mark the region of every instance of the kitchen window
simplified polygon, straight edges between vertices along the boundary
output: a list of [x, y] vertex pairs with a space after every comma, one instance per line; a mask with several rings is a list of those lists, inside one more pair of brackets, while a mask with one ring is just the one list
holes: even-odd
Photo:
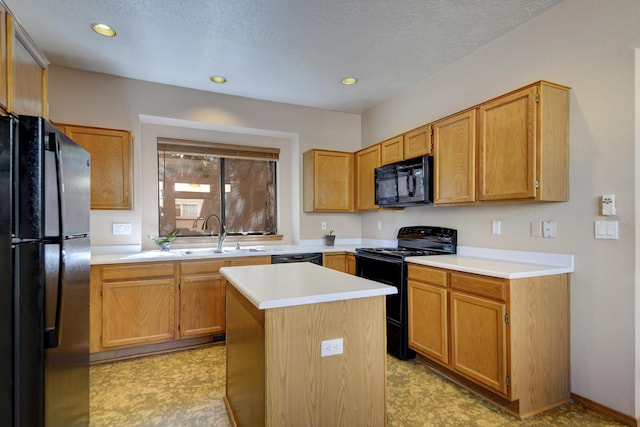
[[208, 235], [216, 235], [220, 232], [218, 223], [212, 216], [217, 216], [227, 229], [227, 235], [234, 236], [276, 235], [277, 231], [276, 204], [277, 163], [280, 149], [188, 141], [159, 138], [157, 152], [158, 158], [159, 206], [159, 236], [165, 236], [175, 229], [180, 237], [194, 237]]

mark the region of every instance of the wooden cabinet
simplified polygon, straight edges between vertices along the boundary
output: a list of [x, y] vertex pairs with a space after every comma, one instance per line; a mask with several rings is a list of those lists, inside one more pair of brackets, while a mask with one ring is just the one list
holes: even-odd
[[47, 84], [47, 69], [48, 61], [35, 45], [26, 32], [8, 12], [4, 6], [0, 5], [0, 71], [2, 75], [0, 82], [0, 105], [6, 112], [18, 115], [27, 115], [48, 117]]
[[403, 158], [408, 159], [431, 154], [432, 152], [432, 142], [431, 138], [432, 134], [432, 129], [431, 125], [425, 125], [408, 132], [403, 135]]
[[355, 153], [355, 207], [356, 211], [366, 211], [380, 209], [375, 203], [375, 169], [381, 165], [381, 146], [377, 144], [359, 151]]
[[547, 82], [540, 82], [482, 104], [478, 107], [479, 134], [478, 139], [478, 201], [502, 201], [521, 200], [544, 201], [568, 201], [568, 122], [569, 118], [568, 103], [568, 88]]
[[409, 346], [421, 354], [428, 356], [439, 362], [446, 364], [449, 362], [448, 317], [447, 290], [447, 274], [441, 270], [432, 269], [427, 267], [419, 267], [409, 263], [408, 270], [411, 278], [408, 282], [408, 311], [410, 318], [408, 332]]
[[132, 167], [131, 150], [131, 133], [125, 130], [109, 129], [74, 125], [64, 124], [56, 124], [64, 133], [91, 153], [91, 209], [132, 210], [132, 186], [131, 171]]
[[303, 153], [303, 207], [305, 212], [323, 211], [328, 212], [350, 212], [354, 210], [354, 153], [326, 150], [313, 149]]
[[432, 367], [456, 382], [483, 396], [519, 418], [525, 418], [569, 401], [569, 284], [567, 274], [515, 279], [504, 279], [460, 272], [413, 264], [408, 265], [408, 295], [409, 345]]
[[346, 257], [346, 265], [347, 273], [352, 275], [356, 275], [356, 263], [355, 256], [352, 254], [348, 254]]
[[425, 125], [415, 129], [384, 141], [380, 143], [381, 149], [381, 164], [384, 165], [430, 154], [432, 153], [432, 145], [431, 138], [432, 130], [431, 125]]
[[496, 302], [488, 299], [451, 292], [451, 338], [452, 356], [451, 365], [454, 370], [508, 397], [507, 380], [508, 376], [506, 359], [507, 355], [505, 314], [506, 310], [505, 304]]
[[202, 260], [198, 261], [188, 261], [180, 262], [180, 280], [179, 284], [180, 300], [180, 315], [178, 329], [180, 337], [221, 334], [225, 332], [225, 279], [218, 273], [219, 269], [227, 264], [227, 260]]
[[226, 281], [219, 273], [219, 269], [224, 266], [270, 264], [271, 256], [250, 256], [167, 262], [155, 262], [97, 265], [91, 266], [90, 293], [90, 350], [93, 360], [106, 360], [180, 348], [209, 342], [211, 336], [218, 335], [222, 338], [226, 329], [225, 294]]
[[7, 79], [8, 71], [7, 42], [7, 26], [8, 14], [6, 8], [0, 3], [0, 78], [0, 106], [3, 110], [8, 111], [8, 77]]
[[101, 312], [101, 347], [106, 348], [137, 345], [172, 340], [174, 336], [174, 294], [175, 286], [174, 265], [170, 263], [145, 263], [136, 265], [116, 266], [107, 266], [102, 269], [102, 282], [101, 291], [102, 297]]
[[381, 157], [381, 164], [385, 165], [397, 162], [404, 160], [404, 139], [402, 134], [393, 138], [391, 138], [380, 143]]
[[343, 253], [332, 254], [326, 253], [323, 256], [323, 266], [327, 268], [333, 269], [342, 272], [346, 272], [346, 255]]
[[476, 126], [476, 109], [460, 113], [437, 122], [433, 124], [434, 158], [434, 204], [453, 204], [475, 202], [475, 170]]
[[355, 275], [355, 257], [353, 254], [341, 253], [324, 253], [323, 256], [323, 266], [327, 268], [333, 269], [338, 271], [353, 275]]

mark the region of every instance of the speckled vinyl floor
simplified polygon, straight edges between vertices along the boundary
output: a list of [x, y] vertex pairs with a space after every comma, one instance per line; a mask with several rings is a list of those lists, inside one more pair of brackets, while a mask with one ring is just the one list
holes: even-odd
[[[231, 426], [223, 402], [225, 386], [225, 346], [219, 345], [209, 347], [104, 364], [93, 365], [90, 370], [91, 386], [90, 427], [195, 426]], [[621, 426], [611, 419], [576, 404], [568, 404], [524, 421], [519, 421], [455, 385], [445, 380], [413, 361], [400, 361], [388, 355], [387, 372], [387, 410], [389, 427], [435, 426]]]

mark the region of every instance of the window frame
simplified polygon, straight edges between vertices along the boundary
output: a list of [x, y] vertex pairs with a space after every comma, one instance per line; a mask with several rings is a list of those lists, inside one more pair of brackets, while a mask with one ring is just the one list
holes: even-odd
[[[279, 238], [278, 229], [278, 177], [280, 148], [259, 147], [244, 145], [226, 144], [211, 142], [204, 142], [171, 138], [158, 137], [156, 149], [156, 172], [159, 182], [161, 182], [160, 173], [161, 161], [160, 157], [162, 152], [170, 151], [186, 153], [197, 155], [210, 156], [219, 158], [220, 165], [219, 170], [220, 212], [219, 216], [223, 225], [227, 223], [226, 213], [225, 180], [226, 176], [224, 159], [232, 159], [255, 160], [273, 162], [273, 201], [274, 205], [273, 212], [274, 228], [273, 232], [230, 232], [226, 234], [238, 240], [259, 240]], [[161, 189], [158, 185], [157, 201], [158, 199], [158, 236], [162, 235], [161, 230], [162, 226], [161, 213], [166, 200], [160, 203], [161, 195]], [[194, 239], [219, 235], [219, 230], [212, 230], [212, 233], [177, 235], [182, 239]], [[212, 187], [216, 187], [217, 183], [211, 182]]]

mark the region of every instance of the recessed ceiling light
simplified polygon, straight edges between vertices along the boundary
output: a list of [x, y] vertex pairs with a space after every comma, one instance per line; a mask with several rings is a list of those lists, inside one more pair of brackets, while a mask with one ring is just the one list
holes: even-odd
[[358, 81], [358, 79], [354, 77], [346, 77], [342, 79], [341, 83], [344, 85], [353, 85], [357, 83]]
[[224, 77], [215, 75], [210, 77], [210, 80], [215, 83], [220, 83], [218, 84], [226, 83], [227, 79]]
[[98, 34], [107, 37], [115, 37], [116, 33], [116, 31], [111, 27], [105, 24], [97, 23], [92, 23], [91, 26], [92, 30]]

